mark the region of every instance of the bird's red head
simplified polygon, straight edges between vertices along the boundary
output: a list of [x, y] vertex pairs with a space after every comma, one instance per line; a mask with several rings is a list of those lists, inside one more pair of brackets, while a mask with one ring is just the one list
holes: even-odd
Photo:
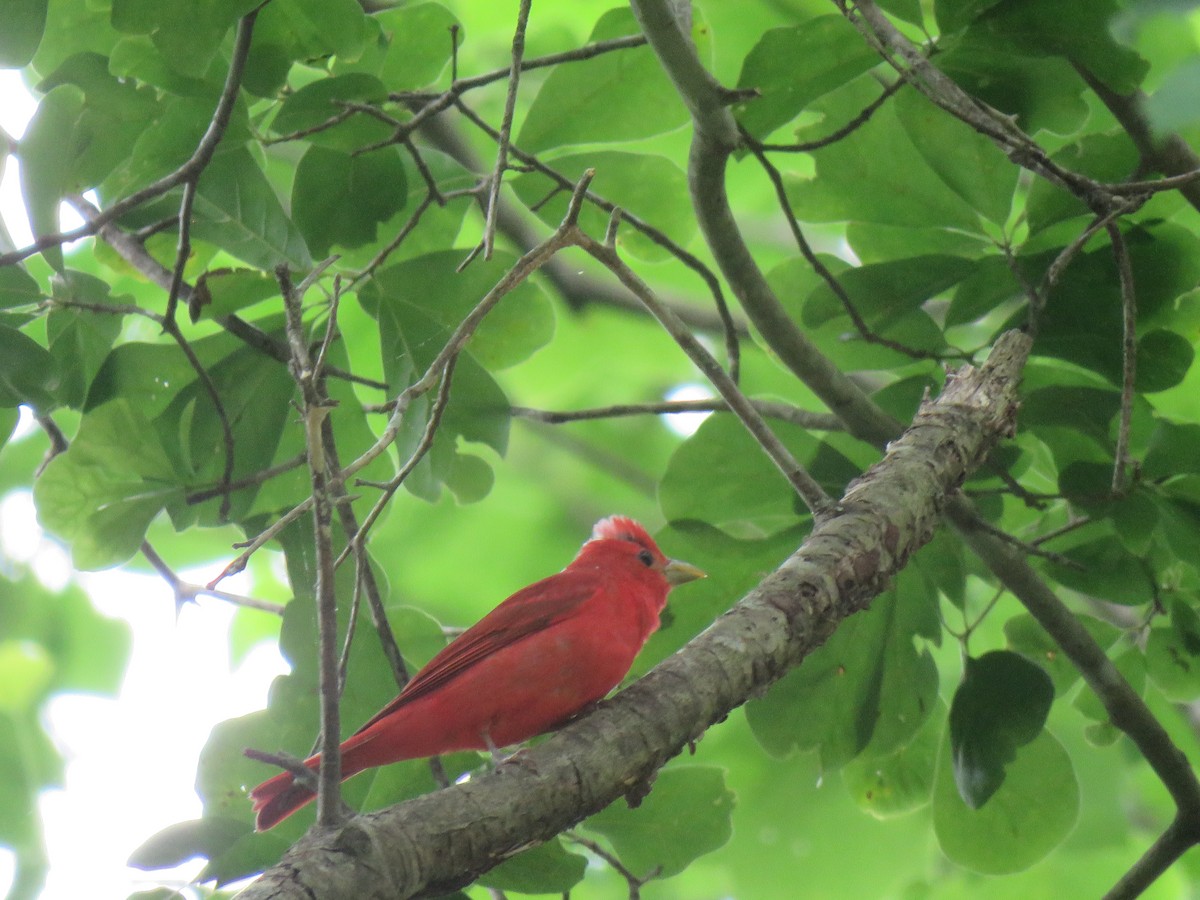
[[594, 526], [591, 538], [584, 548], [585, 552], [594, 541], [622, 541], [634, 545], [630, 549], [644, 565], [661, 573], [671, 587], [705, 576], [703, 571], [687, 563], [667, 558], [647, 532], [639, 523], [626, 516], [615, 515], [601, 520]]

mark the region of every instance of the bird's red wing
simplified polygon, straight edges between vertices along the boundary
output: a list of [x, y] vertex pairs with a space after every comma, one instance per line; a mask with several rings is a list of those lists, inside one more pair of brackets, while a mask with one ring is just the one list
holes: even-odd
[[443, 649], [408, 683], [400, 694], [358, 729], [357, 735], [400, 707], [434, 690], [487, 656], [532, 634], [543, 630], [568, 617], [596, 592], [599, 584], [593, 572], [567, 570], [537, 582], [515, 593]]

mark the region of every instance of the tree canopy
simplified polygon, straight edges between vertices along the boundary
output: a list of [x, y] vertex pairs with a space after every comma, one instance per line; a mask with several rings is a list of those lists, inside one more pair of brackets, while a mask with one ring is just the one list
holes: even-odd
[[[234, 603], [233, 656], [275, 640], [293, 669], [274, 684], [268, 709], [214, 726], [195, 779], [205, 814], [147, 838], [131, 862], [150, 871], [203, 856], [200, 897], [265, 871], [248, 896], [917, 897], [1188, 896], [1200, 859], [1200, 735], [1200, 378], [1192, 364], [1200, 329], [1199, 14], [1189, 0], [780, 0], [776, 2], [372, 3], [349, 0], [19, 0], [4, 11], [0, 65], [21, 69], [39, 101], [26, 134], [0, 142], [0, 160], [17, 160], [34, 243], [24, 248], [0, 232], [0, 493], [31, 490], [42, 525], [66, 544], [78, 571], [124, 566], [159, 572], [182, 603]], [[334, 744], [378, 710], [447, 640], [513, 591], [564, 566], [597, 519], [615, 512], [643, 520], [668, 554], [702, 565], [710, 578], [680, 590], [629, 677], [635, 685], [498, 768], [473, 752], [373, 769], [345, 783], [340, 796], [364, 817], [341, 819], [335, 795], [271, 831], [255, 834], [247, 789], [279, 769], [243, 753], [308, 755], [323, 727]], [[52, 591], [16, 562], [0, 571], [0, 762], [0, 839], [18, 858], [13, 896], [36, 896], [45, 873], [36, 795], [61, 779], [62, 763], [39, 713], [58, 692], [116, 690], [129, 638], [75, 587]], [[223, 580], [245, 570], [251, 589], [229, 594]], [[200, 567], [210, 574], [200, 586], [176, 575]], [[61, 231], [64, 204], [84, 223]]]

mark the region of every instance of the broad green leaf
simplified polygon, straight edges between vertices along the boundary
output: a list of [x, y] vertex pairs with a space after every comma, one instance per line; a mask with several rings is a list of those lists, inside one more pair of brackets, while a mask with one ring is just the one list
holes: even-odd
[[1137, 360], [1135, 387], [1140, 393], [1153, 393], [1173, 388], [1183, 381], [1194, 359], [1195, 351], [1191, 342], [1181, 334], [1163, 329], [1155, 329], [1142, 336], [1138, 341], [1136, 354]]
[[943, 741], [933, 796], [933, 824], [941, 849], [954, 862], [982, 874], [999, 875], [1022, 871], [1042, 859], [1065, 839], [1076, 822], [1080, 804], [1080, 790], [1070, 758], [1060, 743], [1048, 732], [1043, 732], [1031, 742], [1021, 747], [1008, 767], [1005, 782], [982, 809], [972, 809], [963, 802], [956, 785], [950, 737]]
[[[742, 102], [735, 108], [739, 122], [753, 136], [763, 139], [801, 113], [811, 102], [879, 64], [879, 57], [862, 39], [855, 28], [842, 16], [830, 14], [811, 19], [794, 26], [775, 28], [764, 33], [745, 59], [737, 82], [740, 89], [757, 89], [762, 96]], [[804, 60], [803, 65], [797, 67], [797, 60]]]
[[308, 149], [297, 168], [292, 194], [292, 209], [296, 226], [318, 258], [326, 256], [332, 246], [360, 247], [375, 240], [378, 224], [388, 219], [404, 206], [407, 196], [405, 167], [397, 150], [391, 146], [358, 155], [315, 145]]
[[1047, 567], [1060, 584], [1088, 595], [1124, 605], [1138, 605], [1153, 601], [1155, 594], [1155, 587], [1146, 563], [1129, 552], [1114, 535], [1085, 541], [1067, 548], [1056, 545], [1055, 549], [1073, 561], [1080, 568], [1048, 562]]
[[[695, 218], [689, 199], [686, 174], [672, 161], [662, 156], [614, 151], [597, 151], [557, 157], [552, 161], [554, 169], [574, 182], [587, 168], [595, 169], [595, 175], [590, 190], [668, 235], [676, 242], [685, 245], [695, 232]], [[519, 198], [550, 226], [556, 227], [563, 221], [570, 192], [563, 191], [548, 176], [532, 171], [515, 177], [511, 183]], [[670, 252], [628, 224], [622, 224], [617, 233], [617, 247], [650, 262], [671, 258]], [[604, 235], [609, 215], [590, 204], [584, 204], [578, 222], [586, 233], [599, 237]]]
[[582, 855], [568, 851], [560, 839], [556, 838], [507, 859], [481, 877], [479, 883], [501, 891], [510, 891], [526, 894], [555, 894], [566, 893], [583, 879], [587, 865], [587, 859]]
[[761, 745], [774, 756], [784, 757], [796, 750], [818, 750], [823, 767], [836, 770], [868, 748], [870, 757], [884, 756], [909, 742], [937, 703], [937, 668], [928, 650], [915, 648], [914, 638], [936, 639], [941, 627], [927, 582], [913, 570], [905, 570], [897, 579], [895, 589], [875, 599], [870, 609], [845, 621], [829, 639], [760, 698], [746, 704], [747, 719]]
[[1171, 605], [1170, 625], [1156, 625], [1150, 629], [1145, 646], [1145, 670], [1166, 696], [1176, 702], [1190, 702], [1200, 695], [1200, 619], [1192, 602], [1177, 598]]
[[[1114, 182], [1127, 179], [1135, 172], [1138, 162], [1137, 151], [1124, 133], [1095, 133], [1083, 135], [1050, 156], [1057, 165], [1101, 181]], [[1026, 215], [1031, 233], [1036, 233], [1060, 221], [1089, 214], [1086, 206], [1077, 198], [1045, 179], [1036, 179], [1031, 186], [1026, 208]]]
[[[436, 80], [451, 58], [451, 28], [458, 24], [455, 15], [439, 3], [419, 3], [385, 10], [375, 16], [389, 40], [379, 75], [390, 91], [414, 90], [427, 86]], [[457, 39], [461, 46], [464, 36], [460, 26]]]
[[43, 294], [37, 282], [21, 267], [17, 265], [12, 265], [0, 268], [0, 310], [31, 306], [43, 300]]
[[[1079, 671], [1045, 629], [1030, 614], [1021, 614], [1008, 619], [1004, 624], [1004, 633], [1010, 648], [1034, 662], [1049, 675], [1054, 686], [1056, 695], [1061, 696], [1080, 679]], [[1116, 627], [1104, 621], [1088, 615], [1077, 614], [1078, 621], [1102, 648], [1109, 648], [1121, 634]]]
[[[838, 274], [838, 281], [849, 296], [854, 308], [872, 329], [883, 330], [904, 316], [919, 310], [922, 304], [958, 283], [975, 269], [975, 261], [951, 256], [933, 256], [901, 260], [852, 268]], [[849, 320], [844, 304], [823, 281], [809, 296], [804, 305], [803, 321], [806, 326], [816, 328], [835, 318]]]
[[70, 543], [75, 566], [85, 570], [107, 568], [127, 561], [139, 549], [150, 521], [169, 503], [177, 499], [181, 491], [176, 475], [150, 423], [137, 406], [122, 397], [86, 414], [69, 449], [52, 459], [33, 489], [41, 524]]
[[109, 72], [109, 59], [94, 53], [81, 53], [67, 59], [38, 86], [43, 91], [62, 85], [73, 85], [83, 92], [84, 103], [75, 126], [74, 139], [79, 150], [73, 165], [77, 184], [83, 186], [98, 185], [131, 156], [139, 138], [155, 119], [160, 110], [160, 101], [151, 88], [138, 84], [132, 79], [119, 79]]
[[694, 860], [723, 846], [730, 838], [734, 794], [726, 787], [723, 770], [715, 766], [675, 765], [660, 771], [649, 795], [634, 809], [619, 801], [587, 819], [581, 827], [606, 837], [625, 866], [638, 877], [645, 877], [656, 871], [662, 877], [669, 877], [680, 872]]
[[985, 218], [1002, 226], [1008, 218], [1020, 171], [991, 140], [946, 113], [917, 91], [900, 91], [894, 100], [896, 113], [910, 140], [930, 168], [947, 187]]
[[1161, 134], [1181, 131], [1193, 127], [1197, 120], [1197, 106], [1200, 102], [1200, 62], [1192, 61], [1173, 69], [1154, 93], [1146, 100], [1145, 111], [1155, 130]]
[[158, 2], [143, 0], [112, 0], [112, 24], [117, 30], [130, 34], [148, 35], [166, 63], [183, 74], [198, 78], [205, 76], [227, 33], [236, 23], [237, 19], [257, 7], [255, 0], [205, 0], [199, 3], [188, 0], [162, 0]]
[[[1121, 734], [1112, 723], [1109, 712], [1090, 686], [1086, 686], [1076, 696], [1072, 705], [1094, 723], [1085, 733], [1090, 743], [1100, 746], [1111, 744], [1120, 738]], [[1144, 652], [1139, 647], [1129, 647], [1114, 655], [1113, 662], [1121, 676], [1137, 694], [1144, 696], [1148, 664], [1149, 644]]]
[[[677, 93], [648, 45], [605, 54], [553, 70], [535, 96], [515, 144], [529, 152], [540, 152], [553, 147], [583, 143], [623, 141], [647, 137], [680, 127], [690, 118]], [[588, 44], [639, 33], [640, 29], [628, 8], [613, 8], [601, 15], [588, 40]], [[703, 56], [710, 37], [696, 20], [691, 33]], [[637, 91], [629, 91], [629, 85], [637, 85]], [[621, 102], [612, 102], [619, 95]]]
[[938, 26], [943, 32], [951, 32], [964, 28], [980, 16], [1004, 0], [934, 0], [934, 12]]
[[[790, 199], [801, 221], [816, 222], [847, 221], [980, 232], [979, 213], [950, 188], [913, 145], [893, 103], [887, 103], [874, 114], [869, 121], [844, 140], [813, 152], [816, 176], [803, 180], [785, 175]], [[879, 94], [879, 86], [869, 79], [860, 79], [816, 101], [812, 107], [829, 121], [839, 123], [850, 120]], [[802, 141], [817, 136], [805, 130], [797, 135]]]
[[841, 773], [844, 784], [860, 808], [878, 819], [885, 819], [908, 814], [930, 803], [942, 733], [945, 729], [947, 710], [944, 702], [938, 699], [934, 711], [909, 742], [885, 755], [862, 754], [842, 768]]
[[29, 63], [42, 39], [47, 17], [48, 0], [12, 0], [4, 7], [4, 28], [0, 30], [0, 68], [19, 68]]
[[266, 299], [279, 297], [279, 282], [265, 271], [245, 269], [219, 269], [206, 272], [197, 279], [194, 288], [189, 312], [193, 321], [217, 319], [243, 310]]
[[286, 214], [274, 190], [248, 150], [237, 150], [217, 154], [201, 177], [196, 194], [193, 235], [216, 245], [249, 264], [268, 270], [281, 263], [303, 270], [312, 266], [312, 259], [299, 231]]
[[41, 645], [33, 642], [7, 639], [0, 641], [0, 715], [13, 714], [36, 709], [53, 678], [54, 666], [53, 660]]
[[[127, 159], [117, 167], [101, 186], [101, 198], [106, 201], [124, 196], [174, 172], [192, 156], [204, 135], [218, 101], [217, 88], [202, 85], [183, 96], [166, 96], [157, 103], [155, 120], [143, 129]], [[249, 176], [233, 171], [246, 165], [246, 152], [238, 147], [251, 137], [247, 106], [240, 98], [233, 106], [229, 123], [217, 152], [202, 176], [196, 205], [197, 219], [194, 228], [206, 221], [200, 213], [203, 207], [205, 183], [218, 179], [230, 181], [224, 192], [235, 192], [243, 185], [250, 187]], [[151, 213], [156, 216], [177, 215], [179, 201], [173, 200], [167, 210]], [[139, 210], [129, 216], [131, 221], [138, 221]], [[218, 189], [210, 191], [218, 196], [223, 192]], [[257, 164], [251, 160], [248, 165], [257, 169]], [[256, 195], [262, 190], [251, 190]]]
[[1030, 56], [1026, 45], [1004, 40], [992, 33], [973, 29], [964, 35], [939, 41], [936, 65], [969, 93], [1004, 113], [1016, 117], [1018, 125], [1031, 135], [1043, 129], [1058, 134], [1073, 134], [1086, 119], [1088, 108], [1083, 96], [1086, 88], [1067, 60], [1055, 57]]
[[[705, 420], [694, 434], [681, 444], [672, 456], [659, 487], [659, 503], [668, 520], [698, 520], [721, 528], [736, 537], [760, 537], [792, 525], [806, 512], [782, 475], [740, 423], [733, 416], [715, 415]], [[807, 431], [784, 423], [772, 423], [775, 434], [800, 458], [810, 458], [818, 444]]]
[[[353, 73], [319, 80], [304, 86], [285, 99], [271, 125], [271, 130], [276, 136], [311, 130], [345, 112], [345, 103], [378, 104], [387, 98], [387, 88], [376, 78], [366, 74]], [[389, 136], [393, 129], [381, 121], [360, 113], [331, 128], [325, 128], [309, 135], [306, 139], [314, 145], [348, 152], [383, 140]]]
[[63, 376], [54, 357], [43, 347], [22, 332], [4, 325], [0, 325], [0, 407], [14, 407], [21, 404], [29, 404], [41, 411], [47, 412], [56, 405], [63, 381]]
[[967, 658], [965, 677], [956, 691], [950, 708], [949, 733], [954, 779], [959, 795], [968, 807], [975, 810], [982, 809], [1003, 785], [1019, 748], [1029, 744], [1041, 733], [1054, 696], [1053, 683], [1045, 671], [1022, 656], [1008, 651], [992, 651], [978, 658]]
[[247, 835], [251, 829], [247, 822], [216, 817], [207, 817], [177, 823], [164, 829], [143, 842], [129, 857], [128, 864], [138, 869], [149, 870], [178, 866], [197, 855], [212, 857], [223, 853], [239, 839]]
[[55, 305], [47, 316], [47, 332], [50, 354], [54, 361], [54, 368], [64, 374], [58, 397], [64, 405], [74, 408], [82, 407], [90, 385], [121, 331], [123, 316], [103, 309], [116, 303], [129, 304], [129, 296], [114, 298], [110, 295], [108, 285], [95, 277], [69, 269], [51, 279], [54, 300], [88, 304], [94, 309], [82, 309]]
[[[64, 196], [83, 187], [76, 171], [76, 161], [81, 150], [77, 128], [84, 106], [84, 93], [73, 85], [59, 85], [44, 96], [18, 147], [22, 191], [32, 231], [36, 237], [59, 232], [59, 206]], [[42, 254], [51, 265], [62, 270], [62, 248], [56, 246], [45, 249]]]
[[[362, 291], [369, 304], [403, 319], [404, 309], [411, 308], [437, 321], [449, 334], [516, 263], [516, 257], [499, 250], [489, 262], [477, 259], [461, 272], [456, 271], [463, 258], [462, 252], [448, 250], [402, 262], [376, 273]], [[548, 342], [553, 335], [554, 316], [545, 293], [531, 281], [525, 281], [503, 297], [483, 321], [467, 345], [469, 352], [489, 369], [507, 368], [524, 360]], [[442, 345], [423, 345], [414, 349], [414, 362], [422, 366], [431, 361]], [[407, 386], [407, 381], [393, 380], [393, 388], [397, 390]]]
[[[990, 6], [974, 26], [999, 34], [1030, 50], [1053, 56], [1061, 56], [1085, 68], [1114, 91], [1121, 94], [1132, 93], [1139, 85], [1150, 66], [1136, 51], [1114, 39], [1111, 21], [1120, 8], [1116, 0], [1060, 0], [1052, 5], [1036, 0], [1007, 0]], [[1062, 27], [1063, 22], [1071, 22], [1070, 27]]]

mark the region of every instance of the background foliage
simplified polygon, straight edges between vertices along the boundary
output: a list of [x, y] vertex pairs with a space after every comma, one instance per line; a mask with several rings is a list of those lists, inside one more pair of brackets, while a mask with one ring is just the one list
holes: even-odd
[[[315, 343], [326, 333], [336, 295], [337, 336], [329, 348], [333, 433], [343, 466], [374, 444], [396, 396], [419, 379], [459, 322], [530, 246], [561, 221], [572, 182], [596, 169], [581, 226], [602, 238], [612, 204], [624, 210], [617, 249], [731, 363], [711, 288], [721, 280], [688, 195], [689, 111], [651, 49], [630, 39], [594, 56], [529, 68], [520, 79], [495, 255], [462, 265], [484, 235], [487, 188], [504, 108], [516, 4], [416, 3], [365, 9], [351, 0], [272, 0], [259, 9], [245, 54], [234, 36], [258, 0], [142, 4], [128, 0], [22, 0], [5, 10], [0, 63], [22, 68], [41, 100], [27, 135], [1, 148], [17, 159], [34, 232], [58, 232], [60, 204], [121, 213], [85, 229], [100, 236], [66, 251], [52, 238], [30, 255], [0, 237], [0, 434], [11, 434], [24, 407], [43, 427], [0, 448], [0, 491], [33, 490], [42, 524], [69, 544], [77, 568], [222, 566], [310, 491], [284, 347], [277, 266], [301, 279], [333, 255], [306, 296], [305, 322]], [[1013, 535], [1190, 760], [1200, 753], [1194, 702], [1200, 697], [1200, 405], [1195, 367], [1200, 246], [1196, 182], [1098, 197], [1031, 173], [1035, 167], [905, 85], [834, 3], [694, 3], [691, 34], [701, 59], [730, 88], [745, 142], [727, 176], [739, 226], [788, 316], [885, 411], [905, 422], [948, 364], [980, 359], [1000, 330], [1023, 323], [1037, 329], [1017, 436], [965, 490], [995, 527]], [[612, 806], [563, 839], [505, 863], [468, 891], [616, 896], [676, 897], [787, 896], [1028, 897], [1101, 894], [1127, 870], [1176, 814], [1163, 785], [1048, 635], [949, 531], [941, 532], [867, 612], [848, 620], [823, 649], [666, 768], [640, 809]], [[381, 598], [410, 668], [516, 588], [565, 564], [597, 518], [620, 510], [655, 526], [666, 552], [704, 565], [712, 577], [680, 593], [633, 674], [675, 651], [797, 547], [811, 523], [794, 493], [733, 417], [714, 413], [686, 438], [660, 416], [607, 414], [557, 424], [538, 412], [660, 403], [700, 377], [672, 341], [594, 262], [571, 250], [506, 297], [461, 354], [433, 445], [368, 533]], [[1197, 168], [1185, 142], [1197, 136], [1197, 16], [1190, 1], [879, 0], [894, 24], [953, 81], [1034, 138], [1057, 167], [1106, 184]], [[257, 641], [277, 638], [294, 671], [275, 685], [268, 710], [215, 726], [196, 779], [206, 814], [150, 839], [133, 857], [148, 869], [203, 854], [210, 885], [269, 867], [312, 821], [309, 810], [266, 835], [253, 834], [245, 788], [269, 774], [243, 747], [308, 752], [317, 724], [312, 528], [303, 516], [250, 561], [256, 597], [292, 597], [281, 615], [243, 607], [230, 636], [236, 659]], [[78, 589], [50, 592], [13, 564], [0, 582], [0, 769], [0, 839], [19, 854], [18, 896], [36, 894], [44, 863], [34, 800], [62, 768], [37, 712], [54, 692], [114, 690], [129, 646], [122, 628], [97, 616]], [[828, 421], [802, 417], [821, 405], [736, 309], [741, 390], [801, 411], [799, 421], [771, 420], [778, 435], [835, 497], [879, 452]], [[524, 60], [640, 34], [629, 9], [582, 2], [534, 5]], [[350, 644], [342, 720], [352, 730], [396, 691], [389, 664], [364, 613]], [[436, 786], [419, 760], [357, 777], [345, 789], [355, 808], [377, 808]], [[427, 394], [412, 404], [390, 449], [356, 476], [384, 483], [419, 445], [435, 401]], [[1154, 883], [1153, 896], [1188, 897], [1199, 857], [1189, 852]], [[794, 212], [830, 277], [799, 254], [787, 217]], [[338, 571], [343, 626], [357, 592], [353, 560]], [[350, 484], [360, 521], [380, 496], [376, 486]], [[451, 777], [483, 765], [466, 753], [443, 761]], [[780, 199], [752, 147], [778, 167]], [[287, 586], [265, 558], [284, 554]], [[215, 108], [228, 117], [210, 145]]]

